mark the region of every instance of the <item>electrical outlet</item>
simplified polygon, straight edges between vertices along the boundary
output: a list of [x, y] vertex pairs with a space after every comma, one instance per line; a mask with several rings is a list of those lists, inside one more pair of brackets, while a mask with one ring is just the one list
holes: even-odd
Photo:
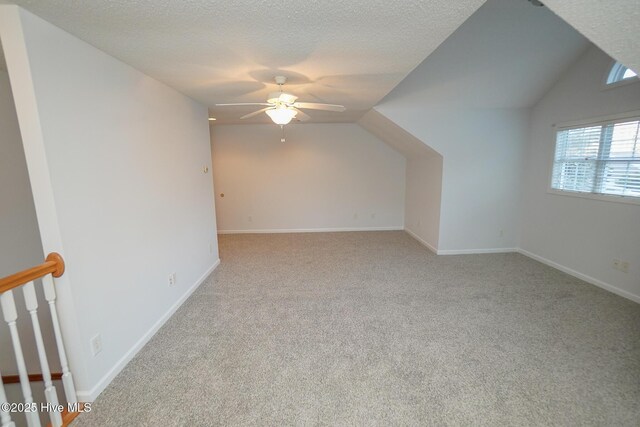
[[253, 219], [252, 220], [252, 216], [248, 216], [248, 222], [250, 222], [251, 223]]
[[371, 216], [372, 219], [375, 219], [376, 217], [376, 213], [372, 213]]
[[98, 334], [92, 338], [90, 342], [92, 352], [93, 356], [95, 356], [99, 354], [102, 350], [102, 343], [101, 336], [102, 335]]
[[500, 238], [504, 237], [504, 230], [500, 229], [499, 232], [499, 237], [502, 237]]
[[168, 280], [169, 286], [172, 286], [176, 284], [176, 272], [169, 274]]
[[356, 212], [353, 216], [353, 219], [356, 220], [358, 219], [358, 215]]
[[613, 259], [613, 261], [612, 265], [614, 269], [620, 270], [620, 260], [616, 259]]

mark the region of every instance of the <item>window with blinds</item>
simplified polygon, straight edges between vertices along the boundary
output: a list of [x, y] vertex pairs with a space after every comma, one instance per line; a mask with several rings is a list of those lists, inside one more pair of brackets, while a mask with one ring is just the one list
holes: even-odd
[[640, 118], [628, 118], [597, 123], [574, 128], [562, 128], [557, 131], [556, 146], [552, 177], [552, 189], [574, 192], [621, 196], [625, 197], [640, 198]]

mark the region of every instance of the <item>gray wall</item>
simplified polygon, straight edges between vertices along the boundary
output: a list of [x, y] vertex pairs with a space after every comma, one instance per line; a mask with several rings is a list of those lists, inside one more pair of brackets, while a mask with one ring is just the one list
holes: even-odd
[[0, 247], [2, 255], [0, 259], [0, 278], [39, 263], [43, 261], [43, 256], [35, 210], [22, 142], [8, 76], [5, 70], [0, 70], [0, 206]]
[[[6, 71], [0, 69], [0, 255], [0, 278], [9, 275], [43, 262], [43, 254], [26, 162], [9, 80]], [[19, 314], [18, 325], [27, 364], [31, 372], [40, 372], [31, 324], [24, 305], [21, 290], [16, 290], [14, 294]], [[4, 375], [17, 373], [8, 327], [4, 322], [0, 322], [0, 361], [0, 369]], [[40, 303], [39, 314], [47, 348], [54, 352], [53, 339], [48, 309], [43, 303], [44, 299], [38, 285], [36, 287]]]

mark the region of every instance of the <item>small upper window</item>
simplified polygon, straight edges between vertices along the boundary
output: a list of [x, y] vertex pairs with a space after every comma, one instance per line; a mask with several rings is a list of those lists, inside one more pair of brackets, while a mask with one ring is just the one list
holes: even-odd
[[608, 75], [607, 80], [607, 85], [629, 80], [630, 79], [637, 79], [637, 73], [617, 61], [612, 67]]

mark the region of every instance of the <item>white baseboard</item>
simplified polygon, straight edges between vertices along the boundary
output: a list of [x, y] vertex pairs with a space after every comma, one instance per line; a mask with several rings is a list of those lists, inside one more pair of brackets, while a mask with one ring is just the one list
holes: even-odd
[[257, 229], [235, 230], [218, 230], [218, 234], [266, 234], [289, 233], [304, 233], [327, 232], [343, 232], [366, 231], [400, 231], [405, 228], [402, 226], [392, 226], [388, 227], [370, 227], [348, 228], [321, 228], [299, 229]]
[[519, 253], [542, 263], [566, 273], [579, 279], [604, 289], [620, 296], [624, 297], [637, 303], [640, 303], [640, 296], [636, 295], [612, 285], [567, 267], [543, 257], [520, 248], [518, 250]]
[[472, 249], [450, 250], [446, 250], [436, 249], [435, 246], [424, 240], [411, 230], [405, 227], [405, 231], [420, 243], [428, 249], [434, 253], [438, 255], [453, 255], [482, 254], [505, 253], [509, 253], [518, 252], [518, 248], [494, 248]]
[[77, 391], [78, 400], [82, 402], [93, 402], [98, 396], [155, 334], [189, 297], [220, 264], [219, 258], [170, 308], [165, 313], [136, 343], [115, 365], [107, 374], [103, 376], [91, 390], [81, 390]]
[[428, 249], [435, 254], [439, 253], [435, 246], [424, 240], [411, 230], [405, 227], [405, 231], [412, 237]]
[[439, 255], [453, 255], [476, 254], [484, 254], [507, 253], [511, 253], [518, 252], [518, 248], [482, 248], [480, 249], [473, 249], [451, 250], [438, 250], [437, 253]]
[[430, 244], [422, 239], [414, 232], [405, 227], [405, 231], [420, 243], [438, 255], [453, 255], [476, 254], [509, 253], [516, 252], [540, 262], [577, 278], [635, 302], [640, 304], [640, 296], [634, 294], [602, 281], [567, 267], [538, 255], [520, 248], [500, 248], [478, 249], [450, 250], [437, 250]]

